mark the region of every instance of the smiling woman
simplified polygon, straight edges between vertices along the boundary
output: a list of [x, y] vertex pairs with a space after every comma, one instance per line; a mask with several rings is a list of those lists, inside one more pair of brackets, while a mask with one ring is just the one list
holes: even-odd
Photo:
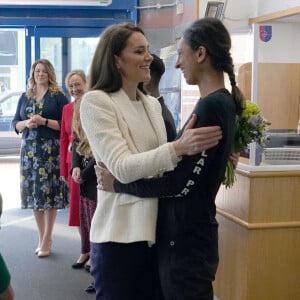
[[[113, 182], [110, 173], [108, 182], [104, 180], [100, 171], [99, 188], [107, 192], [125, 193], [139, 197], [145, 197], [145, 201], [151, 197], [160, 197], [159, 202], [156, 230], [156, 252], [160, 283], [165, 300], [182, 299], [198, 299], [213, 300], [213, 281], [217, 270], [218, 262], [218, 227], [216, 217], [215, 197], [224, 177], [226, 165], [232, 146], [236, 116], [241, 114], [243, 106], [243, 96], [236, 85], [232, 58], [230, 53], [231, 41], [229, 33], [222, 23], [214, 18], [204, 18], [194, 22], [184, 33], [178, 45], [178, 56], [175, 66], [181, 69], [188, 84], [197, 85], [201, 97], [197, 102], [192, 112], [199, 117], [194, 127], [204, 127], [214, 124], [219, 125], [222, 130], [222, 139], [213, 147], [195, 155], [189, 156], [184, 155], [174, 171], [166, 172], [161, 176], [153, 176], [149, 179], [142, 175], [140, 180], [125, 185], [121, 179]], [[232, 88], [231, 94], [225, 87], [224, 72], [228, 74]], [[139, 164], [139, 169], [144, 169], [145, 161]], [[184, 125], [183, 132], [179, 132], [179, 139], [186, 128]], [[211, 36], [217, 37], [211, 40]]]
[[[142, 30], [133, 24], [112, 25], [103, 32], [98, 45], [91, 65], [90, 80], [90, 91], [83, 96], [80, 109], [81, 121], [97, 161], [101, 160], [118, 175], [125, 174], [130, 178], [133, 174], [126, 169], [126, 165], [132, 164], [126, 157], [131, 152], [136, 153], [154, 148], [166, 141], [163, 122], [160, 112], [160, 103], [155, 99], [151, 99], [146, 96], [140, 83], [150, 80], [150, 73], [149, 66], [152, 61], [152, 57], [148, 49], [148, 43]], [[154, 233], [157, 205], [157, 201], [138, 201], [132, 197], [118, 197], [106, 195], [98, 203], [91, 226], [91, 235], [92, 249], [91, 253], [92, 263], [91, 272], [95, 279], [96, 299], [100, 299], [100, 293], [104, 292], [104, 299], [155, 299], [151, 261], [151, 252], [147, 241], [154, 241]], [[169, 158], [165, 160], [169, 164], [168, 168], [172, 168], [178, 159], [170, 146], [164, 146], [164, 152]], [[136, 226], [135, 216], [141, 221], [140, 225]], [[147, 215], [143, 215], [143, 211], [148, 211]]]
[[[129, 182], [141, 178], [151, 176], [159, 176], [165, 171], [173, 170], [181, 159], [181, 155], [189, 155], [197, 153], [205, 149], [198, 146], [199, 136], [201, 141], [201, 132], [197, 129], [186, 131], [176, 142], [168, 143], [159, 100], [145, 94], [142, 84], [150, 80], [150, 65], [153, 59], [149, 51], [149, 44], [140, 28], [132, 24], [123, 24], [109, 26], [103, 33], [95, 52], [90, 71], [90, 91], [83, 96], [80, 108], [81, 122], [97, 162], [101, 161], [114, 175], [123, 182]], [[148, 246], [155, 242], [155, 234], [158, 203], [157, 198], [151, 198], [143, 199], [139, 197], [123, 194], [115, 194], [101, 191], [98, 195], [97, 207], [91, 224], [92, 260], [91, 272], [95, 279], [96, 299], [136, 299], [151, 300], [156, 299], [156, 273], [153, 249]]]
[[21, 207], [24, 209], [32, 209], [37, 224], [38, 238], [38, 246], [35, 252], [38, 257], [45, 257], [50, 256], [52, 240], [52, 233], [57, 212], [57, 209], [64, 209], [68, 203], [68, 195], [65, 190], [65, 186], [60, 177], [59, 163], [60, 158], [59, 153], [59, 144], [62, 109], [69, 102], [57, 82], [54, 68], [50, 61], [46, 59], [39, 59], [33, 63], [30, 72], [29, 82], [27, 91], [21, 95], [13, 121], [13, 125], [17, 133], [22, 135], [22, 139], [20, 155], [20, 169]]

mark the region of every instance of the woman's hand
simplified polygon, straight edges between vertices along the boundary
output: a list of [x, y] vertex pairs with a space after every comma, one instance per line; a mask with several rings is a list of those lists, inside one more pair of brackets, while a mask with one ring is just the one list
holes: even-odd
[[31, 117], [30, 119], [29, 117], [29, 119], [25, 121], [25, 126], [30, 129], [35, 128], [39, 127], [38, 126], [35, 120]]
[[81, 171], [79, 167], [76, 167], [72, 169], [72, 177], [75, 182], [79, 184], [81, 184], [83, 181], [81, 177]]
[[115, 178], [108, 170], [102, 162], [98, 162], [95, 166], [95, 171], [97, 178], [97, 187], [100, 191], [101, 190], [109, 192], [115, 192], [114, 189], [113, 183], [114, 183]]
[[197, 119], [196, 113], [195, 115], [194, 113], [191, 119], [185, 128], [181, 137], [177, 140], [173, 142], [173, 145], [177, 156], [186, 155], [193, 155], [199, 153], [203, 151], [211, 148], [217, 145], [222, 137], [222, 133], [219, 126], [211, 126], [207, 127], [193, 128]]
[[37, 126], [36, 127], [43, 125], [45, 125], [46, 119], [44, 118], [40, 115], [36, 114], [37, 115], [33, 115], [31, 118], [32, 121], [36, 123]]

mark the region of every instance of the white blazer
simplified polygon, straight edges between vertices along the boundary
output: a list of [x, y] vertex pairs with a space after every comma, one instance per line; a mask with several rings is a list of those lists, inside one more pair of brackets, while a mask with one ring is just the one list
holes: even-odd
[[[140, 129], [134, 117], [132, 102], [122, 88], [117, 92], [109, 94], [99, 90], [87, 92], [83, 97], [80, 108], [81, 122], [87, 136], [96, 161], [102, 161], [114, 176], [123, 183], [127, 183], [150, 176], [157, 176], [166, 171], [173, 170], [180, 159], [176, 155], [173, 146], [166, 142], [166, 132], [161, 112], [161, 106], [155, 98], [139, 93], [139, 98], [143, 103], [157, 137], [160, 147], [144, 152], [137, 137]], [[92, 221], [90, 238], [92, 242], [98, 243], [112, 241], [126, 243], [137, 241], [144, 241], [155, 242], [155, 236], [158, 200], [151, 198], [140, 198], [132, 195], [106, 192], [98, 190], [98, 198], [97, 207]]]

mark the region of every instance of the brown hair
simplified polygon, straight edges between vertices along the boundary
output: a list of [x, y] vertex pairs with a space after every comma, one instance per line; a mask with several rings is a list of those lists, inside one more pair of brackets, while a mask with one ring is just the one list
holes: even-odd
[[[135, 25], [130, 23], [126, 23], [124, 24], [112, 25], [106, 28], [102, 34], [99, 41], [95, 51], [94, 56], [92, 60], [90, 72], [90, 90], [102, 90], [106, 92], [115, 92], [121, 89], [122, 85], [122, 78], [116, 66], [115, 60], [115, 56], [119, 56], [124, 48], [125, 48], [128, 40], [134, 32], [139, 32], [144, 35], [142, 29]], [[143, 93], [145, 93], [141, 82], [138, 87]]]

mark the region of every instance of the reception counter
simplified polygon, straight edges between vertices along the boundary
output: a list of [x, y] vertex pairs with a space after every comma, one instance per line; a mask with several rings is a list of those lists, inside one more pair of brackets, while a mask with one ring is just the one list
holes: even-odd
[[293, 300], [300, 299], [300, 165], [272, 166], [273, 165], [249, 166], [246, 159], [242, 159], [242, 163], [239, 163], [236, 172], [236, 182], [230, 190], [222, 186], [219, 191], [216, 201], [217, 209], [217, 219], [219, 223], [219, 248], [220, 262], [214, 286], [216, 296], [221, 300]]

